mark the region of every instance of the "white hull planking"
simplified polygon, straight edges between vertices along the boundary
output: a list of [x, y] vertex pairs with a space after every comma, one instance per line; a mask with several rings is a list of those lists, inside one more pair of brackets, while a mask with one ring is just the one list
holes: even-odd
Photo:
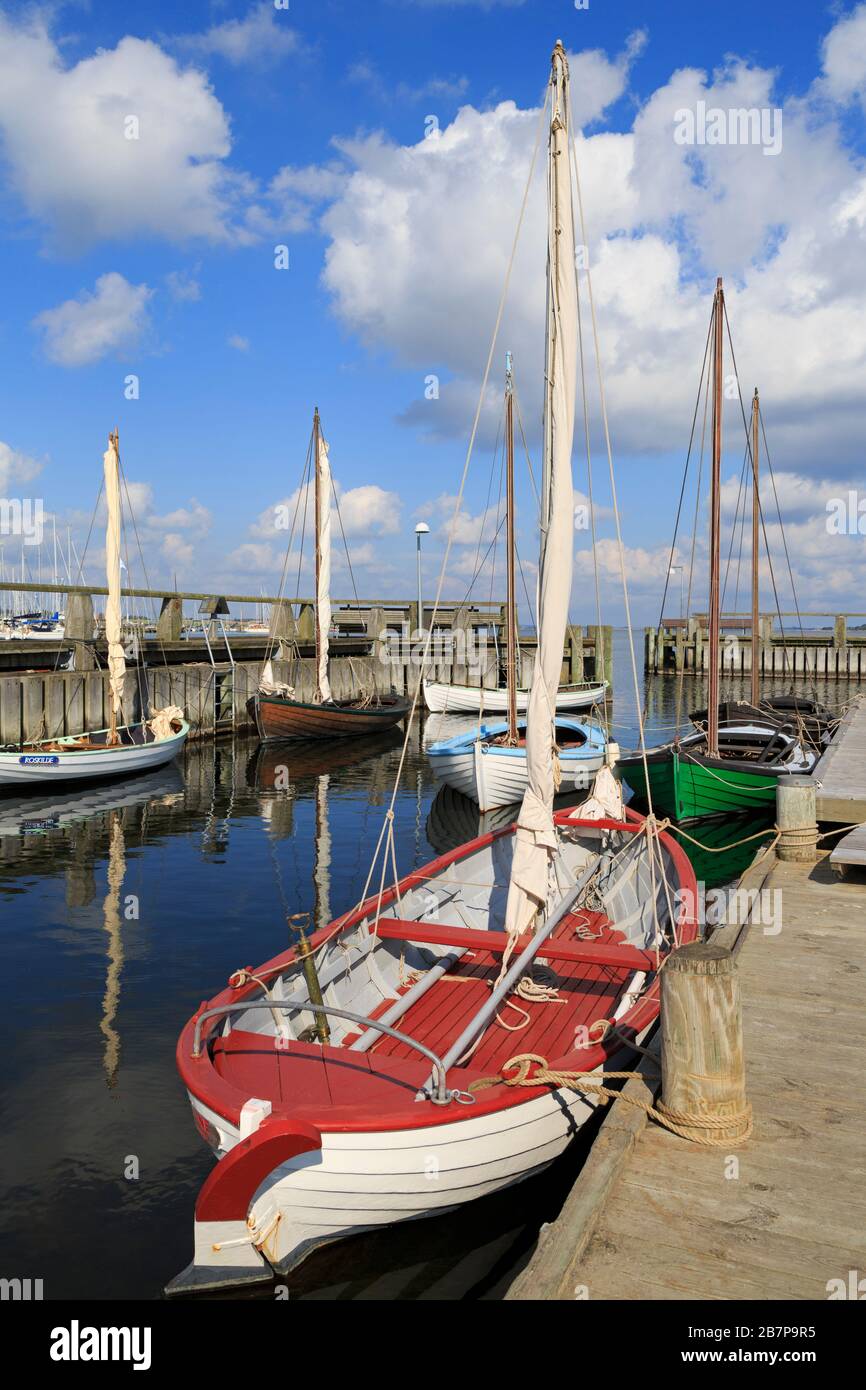
[[[488, 689], [424, 680], [423, 685], [424, 700], [429, 711], [436, 713], [499, 713], [508, 714], [507, 690], [500, 688]], [[557, 695], [556, 708], [560, 711], [588, 709], [593, 705], [603, 702], [608, 688], [606, 682], [593, 685], [581, 685], [561, 687]], [[526, 713], [530, 691], [521, 689], [516, 692], [518, 713]]]
[[[528, 777], [525, 749], [505, 750], [477, 741], [470, 749], [449, 754], [438, 754], [429, 760], [437, 782], [448, 785], [476, 802], [482, 812], [521, 802], [528, 785]], [[594, 774], [604, 765], [604, 754], [600, 751], [594, 755], [571, 758], [567, 753], [560, 753], [561, 784], [560, 793], [589, 788]]]
[[[570, 1092], [560, 1090], [492, 1114], [428, 1128], [364, 1133], [322, 1133], [322, 1149], [302, 1155], [277, 1168], [262, 1184], [251, 1205], [248, 1226], [255, 1234], [252, 1243], [278, 1273], [287, 1274], [317, 1247], [362, 1231], [443, 1213], [527, 1179], [547, 1167], [561, 1154], [595, 1107]], [[231, 1240], [231, 1234], [209, 1223], [195, 1234], [208, 1247], [206, 1264], [214, 1264], [213, 1242]], [[254, 1253], [248, 1246], [246, 1252], [225, 1250], [226, 1264], [246, 1263]], [[192, 1107], [211, 1121], [216, 1117], [191, 1096]], [[218, 1121], [225, 1136], [226, 1121]]]
[[106, 751], [55, 752], [49, 753], [13, 751], [0, 751], [0, 786], [31, 787], [44, 788], [47, 784], [65, 781], [86, 781], [125, 776], [158, 768], [174, 759], [184, 747], [189, 731], [189, 725], [184, 723], [183, 730], [169, 739], [141, 745], [122, 746]]

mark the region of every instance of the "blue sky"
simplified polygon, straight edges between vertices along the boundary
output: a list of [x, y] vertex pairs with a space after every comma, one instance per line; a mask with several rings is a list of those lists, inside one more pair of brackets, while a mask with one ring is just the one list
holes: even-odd
[[[359, 589], [371, 596], [406, 596], [414, 587], [412, 528], [421, 515], [434, 527], [427, 553], [432, 577], [459, 477], [537, 109], [557, 36], [571, 53], [576, 104], [585, 119], [581, 153], [620, 501], [638, 619], [652, 621], [660, 596], [714, 277], [724, 272], [746, 396], [759, 377], [799, 582], [812, 606], [862, 608], [862, 536], [838, 537], [827, 552], [826, 501], [862, 477], [864, 329], [863, 98], [866, 75], [866, 9], [855, 5], [642, 3], [558, 0], [292, 0], [288, 11], [263, 3], [54, 4], [42, 8], [0, 1], [0, 218], [0, 485], [8, 496], [33, 495], [82, 541], [96, 496], [105, 434], [117, 423], [153, 581], [207, 589], [274, 590], [282, 551], [269, 518], [299, 484], [314, 404], [320, 407], [344, 504]], [[670, 138], [673, 111], [698, 99], [784, 110], [785, 144], [775, 159], [758, 148], [683, 153]], [[531, 448], [536, 452], [544, 264], [537, 209], [528, 222], [494, 379], [507, 346], [515, 349]], [[490, 403], [447, 583], [456, 595], [471, 573], [490, 475], [496, 408]], [[603, 459], [596, 447], [605, 612], [616, 622], [622, 610]], [[591, 554], [579, 534], [573, 616], [591, 621]], [[534, 546], [530, 490], [521, 483], [521, 548], [530, 580]], [[731, 407], [725, 478], [738, 476], [742, 449]], [[289, 245], [291, 270], [274, 270], [275, 245]], [[440, 377], [440, 400], [424, 401], [427, 375]], [[585, 492], [585, 462], [575, 449], [575, 487]], [[424, 137], [430, 115], [441, 128], [436, 151]], [[128, 374], [139, 376], [140, 399], [123, 398]], [[127, 115], [140, 121], [137, 141], [121, 136]], [[702, 584], [703, 534], [698, 535], [696, 584]], [[336, 593], [349, 596], [348, 575], [338, 570]], [[598, 446], [598, 402], [590, 406]]]

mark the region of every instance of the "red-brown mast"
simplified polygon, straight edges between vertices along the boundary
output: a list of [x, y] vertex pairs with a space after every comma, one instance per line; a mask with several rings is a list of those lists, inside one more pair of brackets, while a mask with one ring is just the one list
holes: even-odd
[[710, 512], [709, 652], [708, 691], [708, 755], [715, 758], [718, 754], [718, 733], [720, 666], [720, 507], [722, 438], [724, 294], [721, 276], [717, 280], [713, 316], [713, 371], [712, 462]]
[[759, 539], [760, 517], [759, 470], [759, 428], [760, 410], [758, 389], [755, 388], [752, 406], [752, 458], [753, 480], [752, 537], [752, 595], [751, 618], [752, 635], [751, 640], [751, 700], [753, 705], [758, 705], [760, 698], [760, 648], [759, 633], [760, 623], [759, 600]]
[[514, 418], [512, 356], [508, 352], [506, 366], [506, 495], [507, 517], [507, 654], [506, 663], [508, 708], [508, 743], [513, 746], [518, 742], [516, 685], [517, 679], [517, 650], [518, 644], [516, 602], [514, 469]]

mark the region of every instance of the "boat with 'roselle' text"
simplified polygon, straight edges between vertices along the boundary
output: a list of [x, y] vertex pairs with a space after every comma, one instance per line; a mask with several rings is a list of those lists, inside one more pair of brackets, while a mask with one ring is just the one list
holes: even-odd
[[105, 620], [108, 655], [109, 695], [109, 728], [55, 737], [35, 737], [15, 746], [0, 748], [0, 786], [44, 790], [49, 783], [69, 781], [92, 781], [150, 771], [172, 761], [183, 749], [190, 731], [182, 709], [175, 707], [152, 711], [149, 719], [133, 723], [122, 723], [126, 664], [122, 635], [121, 602], [121, 483], [118, 433], [111, 433], [104, 457], [104, 484], [107, 508], [106, 563], [108, 593]]

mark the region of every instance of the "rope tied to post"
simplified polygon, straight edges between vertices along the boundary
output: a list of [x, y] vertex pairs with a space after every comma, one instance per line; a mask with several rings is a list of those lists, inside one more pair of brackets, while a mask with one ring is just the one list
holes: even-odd
[[[501, 1084], [513, 1087], [531, 1087], [548, 1086], [575, 1090], [598, 1098], [598, 1105], [605, 1106], [617, 1099], [627, 1105], [641, 1110], [662, 1127], [695, 1144], [705, 1147], [726, 1147], [733, 1141], [742, 1142], [751, 1137], [753, 1125], [751, 1104], [731, 1116], [720, 1116], [709, 1113], [690, 1113], [669, 1108], [660, 1100], [655, 1106], [613, 1089], [597, 1080], [599, 1072], [551, 1069], [546, 1058], [538, 1054], [527, 1053], [514, 1056], [502, 1065], [499, 1075], [480, 1078], [470, 1084], [469, 1091], [473, 1094]], [[632, 1071], [613, 1071], [603, 1073], [606, 1082], [631, 1080], [637, 1074]], [[718, 1134], [705, 1134], [698, 1131], [718, 1131]]]

